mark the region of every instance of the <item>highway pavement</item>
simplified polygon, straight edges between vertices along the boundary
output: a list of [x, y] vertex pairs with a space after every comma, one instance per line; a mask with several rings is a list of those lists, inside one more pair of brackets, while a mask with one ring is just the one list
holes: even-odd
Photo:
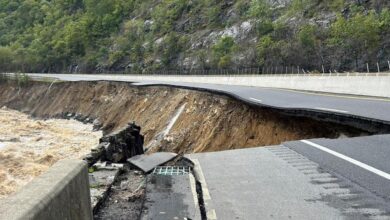
[[287, 147], [281, 146], [255, 148], [208, 153], [192, 154], [187, 156], [198, 166], [198, 174], [202, 187], [208, 219], [297, 219], [301, 220], [326, 219], [390, 219], [389, 211], [390, 207], [387, 201], [375, 194], [346, 178], [328, 172], [317, 163], [310, 160]]
[[390, 202], [390, 135], [377, 135], [374, 136], [339, 139], [321, 139], [305, 140], [283, 143], [284, 146], [288, 147], [301, 154], [307, 158], [319, 164], [323, 168], [329, 171], [347, 178], [372, 192]]
[[352, 116], [356, 118], [368, 119], [382, 122], [390, 124], [390, 99], [371, 97], [364, 97], [333, 94], [323, 94], [281, 89], [240, 86], [208, 84], [167, 82], [155, 81], [135, 81], [131, 76], [121, 75], [106, 75], [100, 74], [92, 75], [70, 74], [30, 74], [31, 76], [42, 77], [51, 77], [67, 81], [96, 81], [100, 80], [117, 81], [133, 82], [134, 85], [143, 86], [161, 85], [181, 87], [203, 90], [209, 90], [220, 93], [224, 93], [249, 103], [261, 106], [268, 106], [279, 109], [298, 110], [308, 110], [312, 112], [328, 113], [333, 115]]
[[140, 219], [145, 220], [176, 220], [190, 219], [194, 220], [201, 219], [201, 215], [196, 192], [195, 179], [190, 175], [161, 175], [151, 174], [147, 176], [146, 193], [146, 200], [143, 206], [144, 208]]

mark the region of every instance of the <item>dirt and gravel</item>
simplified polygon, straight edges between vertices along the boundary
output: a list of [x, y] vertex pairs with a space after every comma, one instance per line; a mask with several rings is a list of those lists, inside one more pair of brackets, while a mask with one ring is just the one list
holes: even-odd
[[[273, 110], [249, 106], [239, 101], [224, 96], [196, 91], [165, 87], [136, 87], [128, 83], [112, 82], [66, 82], [54, 83], [50, 88], [50, 83], [35, 82], [24, 88], [9, 84], [0, 86], [0, 106], [5, 106], [22, 111], [37, 117], [45, 118], [58, 117], [67, 112], [77, 113], [92, 118], [97, 118], [103, 125], [103, 130], [108, 133], [122, 127], [133, 120], [142, 127], [142, 132], [145, 136], [145, 146], [149, 145], [153, 140], [159, 143], [150, 151], [170, 151], [178, 153], [187, 153], [213, 151], [279, 144], [284, 141], [321, 137], [335, 138], [345, 135], [350, 136], [361, 135], [360, 131], [344, 126], [314, 120], [309, 118], [285, 116]], [[184, 108], [178, 116], [178, 109]]]
[[94, 220], [120, 220], [135, 219], [139, 219], [141, 212], [145, 196], [145, 177], [140, 171], [132, 170], [126, 167], [123, 172], [119, 177], [112, 187], [107, 199], [103, 203], [100, 207], [98, 212], [94, 216]]
[[27, 115], [11, 109], [3, 108], [0, 111], [0, 199], [5, 197], [18, 190], [29, 182], [35, 177], [46, 171], [52, 165], [60, 159], [81, 159], [89, 152], [91, 148], [97, 145], [102, 134], [100, 131], [92, 131], [92, 125], [84, 124], [77, 121], [71, 120], [49, 119], [51, 120], [37, 120], [32, 118]]

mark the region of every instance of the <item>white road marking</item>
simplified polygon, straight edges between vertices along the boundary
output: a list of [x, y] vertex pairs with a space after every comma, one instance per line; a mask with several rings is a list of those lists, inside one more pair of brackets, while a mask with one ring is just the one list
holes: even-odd
[[217, 218], [216, 213], [214, 209], [213, 209], [209, 211], [208, 211], [206, 215], [207, 217], [207, 219], [212, 220], [216, 220]]
[[348, 111], [335, 109], [328, 108], [316, 107], [315, 108], [315, 109], [320, 110], [329, 111], [343, 113], [348, 113]]
[[250, 97], [251, 100], [258, 102], [262, 102], [262, 100]]
[[200, 163], [198, 159], [195, 159], [191, 158], [191, 160], [194, 164], [194, 169], [197, 175], [198, 181], [201, 183], [203, 198], [206, 208], [207, 214], [206, 212], [207, 219], [212, 220], [217, 220], [217, 216], [215, 210], [216, 209], [212, 209], [208, 210], [208, 204], [207, 202], [211, 200], [211, 198], [207, 185], [202, 169]]
[[211, 200], [211, 197], [208, 190], [206, 180], [205, 180], [203, 172], [198, 159], [190, 159], [194, 162], [196, 171], [198, 174], [199, 181], [201, 184], [202, 188], [203, 198], [206, 202], [206, 200]]
[[301, 142], [305, 143], [318, 149], [333, 155], [339, 158], [349, 162], [364, 169], [369, 171], [382, 177], [386, 179], [390, 180], [390, 174], [380, 170], [361, 162], [342, 154], [315, 143], [305, 140], [301, 140]]
[[195, 179], [193, 175], [191, 175], [189, 176], [190, 180], [190, 184], [193, 197], [195, 206], [198, 207], [199, 207], [198, 197], [197, 195], [196, 188], [196, 184]]

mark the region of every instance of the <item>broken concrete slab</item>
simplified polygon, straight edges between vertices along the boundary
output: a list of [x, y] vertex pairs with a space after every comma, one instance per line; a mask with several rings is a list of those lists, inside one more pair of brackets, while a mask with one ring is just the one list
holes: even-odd
[[177, 156], [177, 154], [168, 152], [158, 152], [150, 155], [138, 155], [131, 158], [127, 160], [130, 164], [135, 166], [140, 169], [144, 172], [147, 173], [151, 171], [156, 167], [167, 162], [172, 160], [173, 159]]
[[113, 170], [122, 169], [124, 168], [124, 164], [116, 163], [109, 163], [106, 161], [100, 161], [96, 163], [92, 166], [96, 169], [99, 170]]
[[87, 161], [89, 166], [95, 163], [99, 160], [111, 162], [115, 163], [124, 162], [129, 158], [136, 155], [142, 154], [144, 153], [143, 146], [144, 140], [144, 136], [140, 134], [141, 128], [134, 123], [128, 123], [128, 125], [114, 133], [105, 136], [100, 139], [100, 143], [96, 148], [91, 149], [91, 153], [83, 159]]
[[105, 200], [112, 185], [116, 180], [120, 173], [120, 168], [115, 168], [117, 169], [102, 169], [89, 173], [90, 192], [91, 196], [91, 203], [93, 210], [94, 214], [96, 212], [101, 203]]

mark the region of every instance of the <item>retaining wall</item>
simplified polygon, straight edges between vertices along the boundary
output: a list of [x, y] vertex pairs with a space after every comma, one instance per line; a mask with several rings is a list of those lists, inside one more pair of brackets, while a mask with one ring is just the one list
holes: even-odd
[[88, 220], [92, 219], [91, 202], [90, 198], [88, 170], [85, 162], [78, 160], [62, 160], [53, 165], [47, 172], [33, 180], [20, 191], [3, 200], [0, 200], [0, 219], [3, 220], [59, 220], [65, 219], [78, 220], [84, 219]]

